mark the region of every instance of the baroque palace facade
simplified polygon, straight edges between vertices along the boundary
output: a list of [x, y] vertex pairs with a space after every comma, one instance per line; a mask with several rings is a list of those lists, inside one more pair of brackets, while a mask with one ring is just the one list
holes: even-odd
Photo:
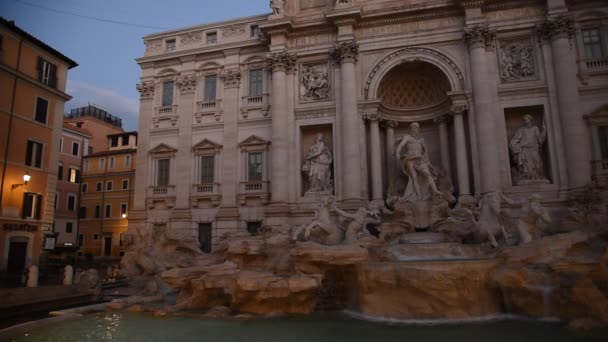
[[608, 5], [605, 1], [528, 0], [516, 1], [420, 0], [271, 0], [272, 13], [145, 36], [146, 54], [137, 60], [142, 70], [139, 136], [134, 206], [129, 215], [130, 231], [164, 231], [169, 237], [200, 242], [206, 251], [226, 232], [248, 229], [253, 235], [261, 225], [284, 226], [309, 223], [322, 197], [334, 196], [339, 206], [348, 210], [371, 203], [382, 205], [389, 203], [395, 180], [403, 171], [397, 166], [401, 150], [400, 139], [418, 127], [426, 149], [422, 152], [434, 167], [431, 173], [440, 173], [451, 182], [454, 195], [462, 204], [477, 195], [495, 191], [522, 197], [538, 192], [546, 205], [564, 209], [573, 191], [590, 184], [605, 185], [608, 168]]

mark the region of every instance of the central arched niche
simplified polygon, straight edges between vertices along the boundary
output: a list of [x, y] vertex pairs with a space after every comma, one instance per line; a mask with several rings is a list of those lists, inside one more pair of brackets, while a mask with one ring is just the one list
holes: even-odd
[[437, 67], [430, 63], [419, 61], [405, 62], [391, 69], [383, 78], [378, 89], [378, 96], [383, 106], [394, 110], [403, 111], [417, 110], [434, 107], [446, 103], [449, 99], [447, 94], [451, 89], [450, 82], [444, 73]]

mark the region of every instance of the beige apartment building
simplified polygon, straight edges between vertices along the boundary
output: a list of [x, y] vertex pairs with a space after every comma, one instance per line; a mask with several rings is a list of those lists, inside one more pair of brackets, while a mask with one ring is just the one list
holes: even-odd
[[137, 148], [137, 132], [125, 132], [106, 135], [106, 147], [104, 151], [92, 153], [84, 157], [83, 162], [80, 208], [79, 207], [80, 223], [78, 235], [79, 255], [97, 260], [118, 261], [123, 254], [122, 241], [122, 235], [127, 229], [130, 209], [133, 205], [133, 188], [135, 173], [135, 159]]
[[88, 131], [73, 124], [64, 119], [63, 128], [59, 145], [59, 155], [57, 169], [57, 190], [55, 196], [55, 214], [54, 233], [56, 234], [55, 253], [61, 256], [70, 256], [75, 257], [78, 246], [78, 241], [77, 237], [79, 220], [78, 215], [78, 211], [80, 199], [80, 191], [81, 177], [83, 165], [83, 157], [87, 155], [92, 134]]
[[55, 194], [57, 183], [57, 167], [63, 123], [64, 103], [72, 98], [65, 93], [68, 70], [77, 66], [75, 62], [50, 46], [16, 26], [14, 22], [0, 18], [0, 234], [0, 286], [18, 286], [24, 270], [29, 264], [38, 264], [42, 251], [54, 248], [55, 238], [53, 233]]
[[396, 148], [417, 122], [429, 162], [450, 180], [454, 195], [462, 204], [488, 192], [503, 192], [523, 199], [536, 192], [554, 209], [565, 208], [573, 193], [589, 184], [606, 186], [608, 177], [608, 3], [599, 1], [395, 0], [275, 0], [272, 13], [161, 32], [144, 37], [145, 54], [137, 60], [141, 68], [139, 134], [134, 207], [130, 213], [130, 228], [166, 233], [170, 238], [199, 242], [207, 252], [224, 233], [249, 230], [253, 234], [262, 223], [277, 228], [309, 223], [322, 198], [334, 195], [339, 206], [351, 211], [370, 202], [378, 207], [388, 204], [396, 177], [404, 174], [395, 161]]

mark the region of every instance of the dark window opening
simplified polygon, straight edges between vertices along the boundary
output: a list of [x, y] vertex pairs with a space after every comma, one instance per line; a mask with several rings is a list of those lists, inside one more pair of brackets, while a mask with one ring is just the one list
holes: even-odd
[[247, 231], [253, 236], [259, 235], [258, 234], [261, 227], [261, 222], [259, 221], [256, 221], [252, 222], [247, 222]]

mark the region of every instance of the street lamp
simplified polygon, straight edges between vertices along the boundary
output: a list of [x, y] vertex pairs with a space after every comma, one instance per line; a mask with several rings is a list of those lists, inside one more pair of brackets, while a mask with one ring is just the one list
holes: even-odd
[[126, 213], [122, 213], [121, 217], [124, 219], [128, 218], [127, 217], [127, 214]]
[[12, 184], [11, 189], [12, 190], [13, 190], [18, 187], [21, 186], [27, 185], [31, 178], [28, 171], [27, 170], [23, 176], [23, 182], [25, 183], [16, 184]]

